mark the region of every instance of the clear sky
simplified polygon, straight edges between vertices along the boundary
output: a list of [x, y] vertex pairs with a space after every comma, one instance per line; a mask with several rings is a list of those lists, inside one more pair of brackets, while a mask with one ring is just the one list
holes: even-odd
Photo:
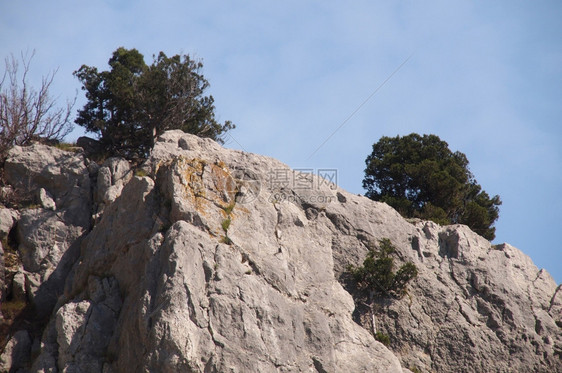
[[[105, 70], [112, 52], [118, 47], [137, 48], [151, 64], [153, 54], [163, 51], [169, 55], [184, 53], [203, 60], [205, 77], [210, 81], [219, 120], [232, 120], [237, 126], [226, 146], [275, 157], [294, 168], [337, 168], [339, 185], [348, 191], [362, 194], [363, 164], [373, 145], [383, 135], [435, 134], [449, 143], [451, 150], [466, 153], [476, 179], [490, 195], [500, 194], [502, 201], [495, 243], [508, 242], [529, 255], [539, 268], [546, 268], [560, 284], [562, 278], [562, 197], [562, 1], [352, 1], [187, 1], [183, 0], [137, 1], [32, 0], [24, 1], [0, 0], [0, 57], [35, 49], [31, 75], [36, 85], [45, 74], [59, 68], [51, 91], [61, 103], [79, 93], [76, 109], [84, 105], [84, 96], [72, 73], [85, 63]], [[311, 153], [345, 122], [343, 126], [311, 157]], [[374, 95], [349, 119], [350, 115], [376, 91]], [[71, 136], [70, 141], [82, 134], [78, 128]], [[391, 74], [407, 60], [395, 75]]]

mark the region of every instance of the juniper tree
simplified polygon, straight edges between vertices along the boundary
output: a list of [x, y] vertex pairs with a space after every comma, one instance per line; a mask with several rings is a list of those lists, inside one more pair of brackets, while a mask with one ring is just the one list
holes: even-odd
[[203, 94], [210, 85], [201, 72], [202, 62], [193, 60], [187, 55], [176, 55], [169, 57], [161, 51], [151, 65], [147, 65], [142, 54], [137, 49], [126, 49], [122, 47], [116, 50], [108, 62], [110, 70], [100, 71], [95, 67], [84, 65], [73, 74], [82, 82], [82, 88], [86, 93], [87, 102], [79, 112], [75, 122], [98, 136], [104, 151], [110, 154], [120, 155], [130, 159], [141, 159], [147, 156], [157, 136], [170, 129], [180, 129], [186, 132], [223, 142], [223, 135], [235, 126], [229, 121], [220, 124], [215, 117], [214, 100], [212, 96]]
[[388, 203], [405, 217], [417, 217], [434, 221], [441, 224], [466, 224], [477, 233], [490, 240], [495, 238], [494, 222], [498, 219], [501, 202], [499, 195], [490, 197], [477, 182], [468, 167], [469, 163], [465, 154], [451, 151], [446, 142], [434, 135], [419, 135], [414, 133], [407, 136], [383, 137], [373, 145], [372, 152], [367, 158], [363, 187], [367, 190], [366, 196], [374, 200]]

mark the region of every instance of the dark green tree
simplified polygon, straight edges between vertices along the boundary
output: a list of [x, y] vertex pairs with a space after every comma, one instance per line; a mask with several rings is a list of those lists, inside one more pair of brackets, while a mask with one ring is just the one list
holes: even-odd
[[82, 88], [86, 93], [87, 103], [78, 113], [76, 123], [98, 135], [103, 149], [109, 154], [123, 156], [130, 159], [145, 158], [154, 144], [155, 139], [166, 130], [177, 129], [203, 137], [208, 137], [223, 143], [223, 134], [235, 126], [229, 121], [221, 124], [215, 118], [213, 97], [203, 95], [209, 84], [201, 73], [202, 63], [191, 59], [188, 55], [176, 55], [169, 58], [161, 51], [150, 66], [145, 63], [143, 55], [135, 49], [126, 49], [121, 47], [116, 50], [108, 62], [110, 69], [106, 71], [100, 71], [95, 67], [84, 65], [73, 74], [82, 82]]
[[373, 145], [373, 151], [367, 158], [363, 187], [367, 190], [366, 195], [373, 200], [386, 202], [406, 217], [417, 217], [434, 221], [440, 224], [466, 224], [477, 233], [490, 240], [495, 239], [495, 229], [493, 225], [499, 216], [499, 206], [501, 201], [499, 196], [490, 197], [475, 180], [468, 167], [469, 163], [464, 153], [452, 152], [445, 141], [434, 135], [419, 135], [414, 133], [407, 136], [383, 137]]
[[368, 290], [372, 299], [376, 295], [400, 297], [405, 294], [406, 284], [417, 276], [418, 271], [416, 266], [410, 262], [404, 264], [394, 273], [395, 264], [392, 255], [396, 252], [395, 248], [389, 239], [385, 238], [379, 241], [379, 249], [370, 248], [362, 267], [349, 267], [348, 269], [359, 289], [364, 290]]
[[370, 309], [373, 335], [380, 341], [386, 340], [388, 345], [388, 337], [377, 331], [376, 327], [375, 312], [375, 303], [377, 297], [389, 297], [399, 298], [406, 294], [406, 285], [417, 276], [418, 270], [414, 263], [408, 262], [404, 264], [395, 272], [394, 258], [392, 256], [396, 251], [394, 246], [388, 238], [384, 238], [379, 241], [379, 247], [378, 251], [375, 247], [370, 247], [366, 258], [360, 267], [348, 266], [348, 272], [360, 291], [365, 291], [368, 296], [368, 304], [366, 304]]

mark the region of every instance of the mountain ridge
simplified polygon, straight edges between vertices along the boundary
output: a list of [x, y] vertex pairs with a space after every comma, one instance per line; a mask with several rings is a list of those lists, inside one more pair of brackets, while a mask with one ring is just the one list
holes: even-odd
[[[309, 371], [313, 372], [384, 371], [552, 371], [562, 368], [562, 295], [559, 287], [545, 270], [539, 270], [525, 254], [507, 244], [496, 246], [463, 226], [442, 226], [427, 221], [405, 220], [391, 207], [345, 191], [324, 178], [296, 172], [273, 158], [223, 148], [213, 141], [171, 130], [160, 137], [142, 170], [133, 170], [125, 161], [113, 158], [100, 165], [87, 160], [82, 153], [66, 153], [39, 145], [11, 150], [4, 169], [9, 183], [38, 194], [39, 207], [19, 211], [0, 209], [2, 239], [15, 231], [22, 264], [6, 277], [4, 299], [23, 299], [47, 320], [39, 331], [13, 327], [3, 352], [1, 370], [42, 372], [63, 370], [96, 372], [147, 371]], [[377, 328], [390, 336], [390, 349], [373, 339], [371, 318], [352, 286], [344, 281], [347, 266], [360, 265], [373, 241], [388, 237], [397, 248], [397, 260], [414, 262], [421, 272], [402, 300], [377, 299]]]

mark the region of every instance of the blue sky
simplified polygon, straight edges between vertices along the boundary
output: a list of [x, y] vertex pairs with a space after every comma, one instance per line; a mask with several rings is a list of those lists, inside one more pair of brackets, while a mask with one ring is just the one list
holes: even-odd
[[[350, 192], [362, 193], [363, 164], [373, 145], [381, 136], [434, 133], [449, 143], [450, 148], [467, 154], [473, 174], [489, 195], [499, 194], [503, 201], [498, 222], [496, 242], [509, 242], [530, 256], [539, 268], [546, 268], [560, 284], [562, 280], [562, 245], [558, 235], [562, 229], [562, 24], [562, 3], [558, 1], [401, 1], [286, 1], [282, 2], [246, 1], [133, 1], [32, 0], [0, 2], [0, 56], [35, 49], [31, 75], [32, 83], [58, 67], [52, 91], [62, 104], [78, 92], [77, 108], [84, 104], [83, 94], [72, 73], [85, 63], [106, 70], [109, 57], [117, 47], [138, 48], [149, 64], [160, 50], [170, 55], [184, 53], [202, 59], [220, 120], [232, 120], [237, 126], [226, 146], [275, 157], [295, 168], [337, 168], [339, 185]], [[311, 158], [311, 154], [409, 57], [407, 63], [354, 114]], [[79, 128], [70, 136], [74, 139], [81, 135]]]

